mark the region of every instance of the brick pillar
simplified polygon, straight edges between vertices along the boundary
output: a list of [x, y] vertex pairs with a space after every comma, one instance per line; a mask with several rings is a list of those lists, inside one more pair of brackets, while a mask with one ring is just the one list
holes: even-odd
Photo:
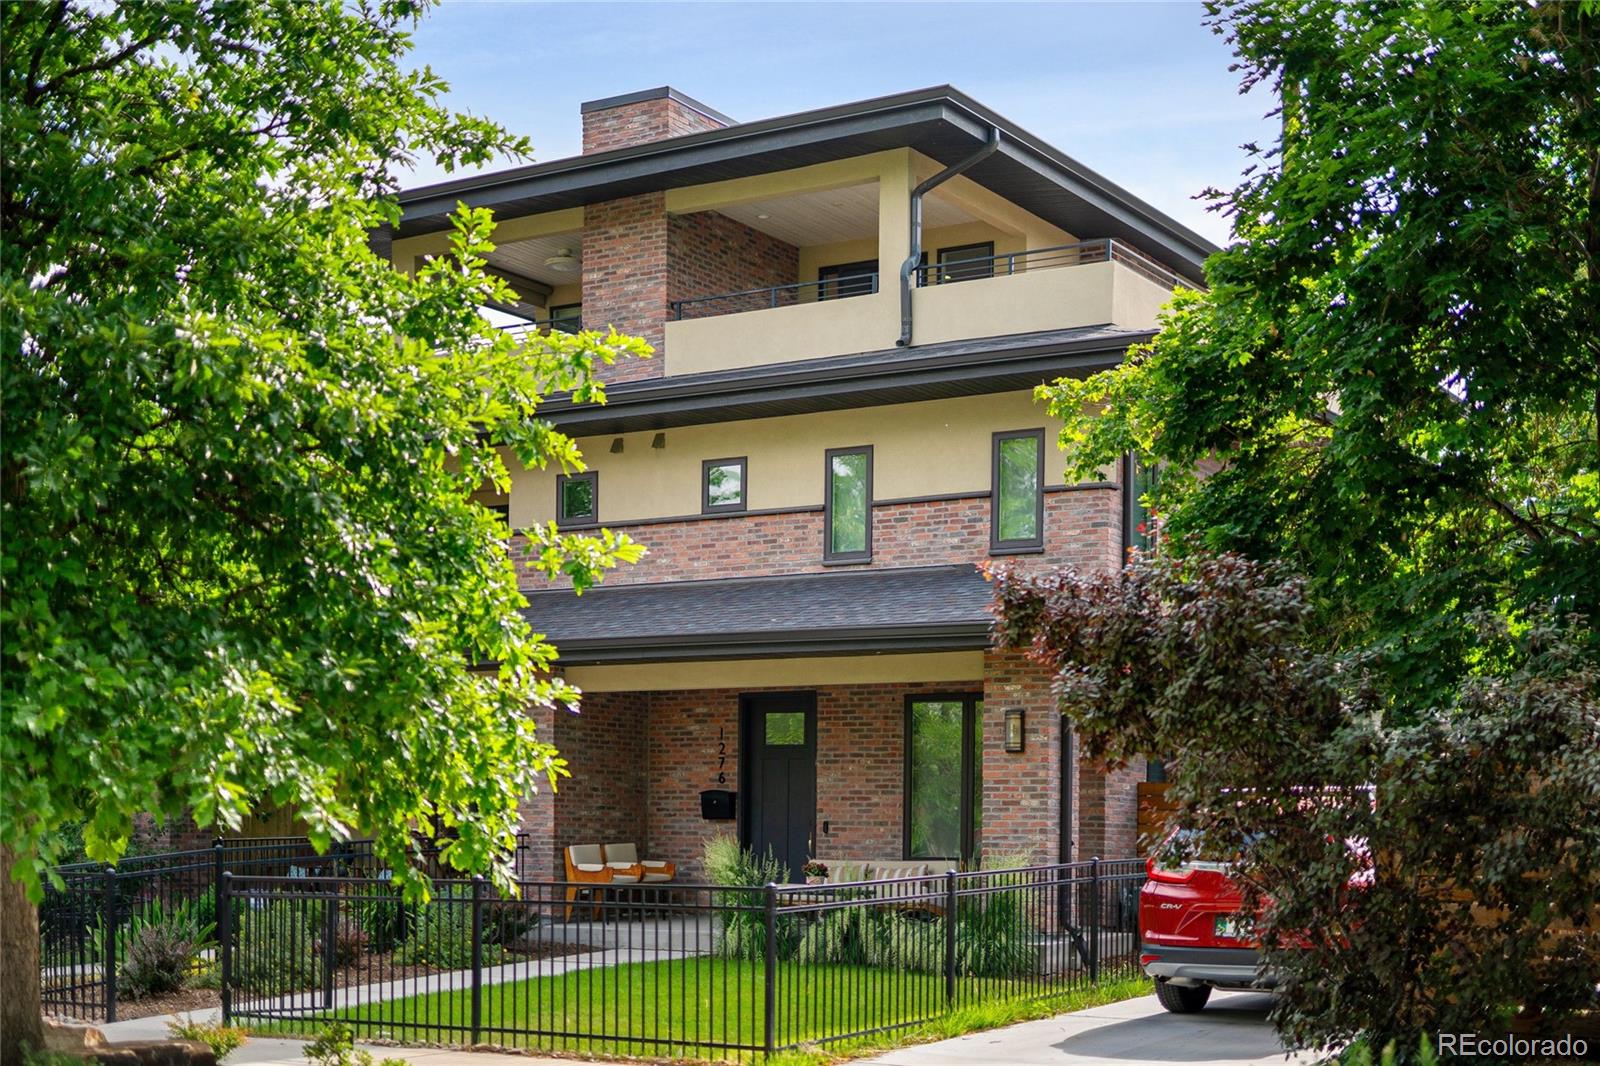
[[1121, 769], [1108, 769], [1102, 761], [1080, 758], [1078, 762], [1078, 857], [1129, 858], [1139, 855], [1137, 840], [1137, 785], [1145, 777], [1145, 761], [1141, 757]]
[[[1033, 863], [1060, 862], [1061, 738], [1062, 721], [1054, 701], [1048, 676], [1018, 652], [990, 652], [985, 655], [982, 787], [982, 849], [987, 863], [1000, 856], [1024, 856]], [[1004, 711], [1021, 707], [1025, 715], [1024, 752], [1006, 753], [1004, 742]]]
[[[519, 805], [521, 829], [529, 835], [530, 852], [522, 876], [535, 880], [558, 880], [564, 869], [560, 861], [555, 841], [555, 799], [548, 783], [543, 783], [537, 792], [524, 798]], [[545, 707], [533, 707], [528, 713], [535, 723], [536, 735], [543, 741], [554, 743], [553, 719], [555, 714], [568, 713]]]
[[622, 333], [644, 338], [657, 352], [650, 360], [627, 359], [598, 371], [600, 378], [608, 383], [663, 376], [663, 337], [667, 314], [668, 228], [664, 193], [657, 192], [586, 206], [582, 263], [582, 316], [586, 328], [602, 330], [610, 326]]

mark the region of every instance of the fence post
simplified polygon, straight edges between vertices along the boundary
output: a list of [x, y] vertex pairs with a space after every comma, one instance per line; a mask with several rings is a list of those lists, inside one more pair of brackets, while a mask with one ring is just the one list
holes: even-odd
[[956, 976], [957, 927], [957, 872], [953, 869], [946, 872], [945, 901], [945, 988], [947, 1007], [954, 1007], [957, 983]]
[[333, 1009], [336, 975], [336, 946], [340, 899], [338, 879], [334, 876], [331, 880], [331, 890], [324, 902], [322, 938], [323, 976], [323, 1009]]
[[471, 1004], [470, 1013], [471, 1041], [473, 1045], [481, 1044], [482, 1008], [483, 928], [482, 895], [484, 880], [483, 875], [475, 875], [472, 881], [471, 920]]
[[115, 867], [107, 867], [104, 874], [102, 916], [104, 933], [103, 956], [101, 960], [104, 995], [105, 1021], [109, 1023], [116, 1021], [117, 977], [117, 949], [120, 935], [117, 900], [117, 872]]
[[776, 1049], [776, 954], [777, 946], [776, 927], [777, 887], [775, 883], [768, 883], [765, 887], [765, 948], [764, 953], [764, 1050], [769, 1057]]
[[233, 935], [231, 885], [232, 873], [221, 868], [220, 844], [218, 850], [218, 890], [217, 894], [219, 970], [222, 1022], [225, 1026], [231, 1024], [232, 1010], [232, 959]]
[[1089, 932], [1090, 936], [1089, 951], [1089, 974], [1091, 983], [1098, 983], [1100, 964], [1101, 930], [1100, 875], [1099, 870], [1100, 858], [1096, 856], [1090, 859], [1090, 913]]

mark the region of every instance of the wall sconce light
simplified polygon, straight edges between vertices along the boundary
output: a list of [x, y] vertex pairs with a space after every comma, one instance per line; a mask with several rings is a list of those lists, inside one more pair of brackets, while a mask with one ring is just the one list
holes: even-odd
[[616, 437], [611, 443], [609, 451], [613, 454], [621, 454], [624, 450], [624, 439], [621, 437]]
[[1004, 750], [1009, 753], [1019, 753], [1025, 751], [1025, 708], [1009, 708], [1004, 711]]
[[664, 432], [657, 432], [654, 436], [651, 445], [652, 449], [660, 450], [666, 448], [666, 438]]

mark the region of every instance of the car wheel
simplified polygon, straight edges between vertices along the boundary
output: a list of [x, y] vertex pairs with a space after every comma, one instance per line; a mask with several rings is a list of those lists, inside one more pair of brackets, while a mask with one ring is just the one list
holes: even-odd
[[1204, 1008], [1212, 991], [1209, 986], [1185, 986], [1175, 985], [1164, 978], [1156, 981], [1156, 993], [1159, 1003], [1169, 1012], [1182, 1014], [1197, 1012]]

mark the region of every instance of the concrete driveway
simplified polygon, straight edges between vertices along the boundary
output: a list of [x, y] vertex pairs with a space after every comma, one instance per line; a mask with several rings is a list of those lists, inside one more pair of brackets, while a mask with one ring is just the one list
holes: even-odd
[[1173, 1015], [1163, 1010], [1153, 995], [1036, 1021], [893, 1051], [865, 1062], [887, 1066], [1066, 1066], [1194, 1063], [1215, 1066], [1275, 1066], [1316, 1062], [1316, 1055], [1287, 1056], [1265, 1018], [1272, 1002], [1270, 994], [1214, 992], [1205, 1010], [1195, 1015]]

